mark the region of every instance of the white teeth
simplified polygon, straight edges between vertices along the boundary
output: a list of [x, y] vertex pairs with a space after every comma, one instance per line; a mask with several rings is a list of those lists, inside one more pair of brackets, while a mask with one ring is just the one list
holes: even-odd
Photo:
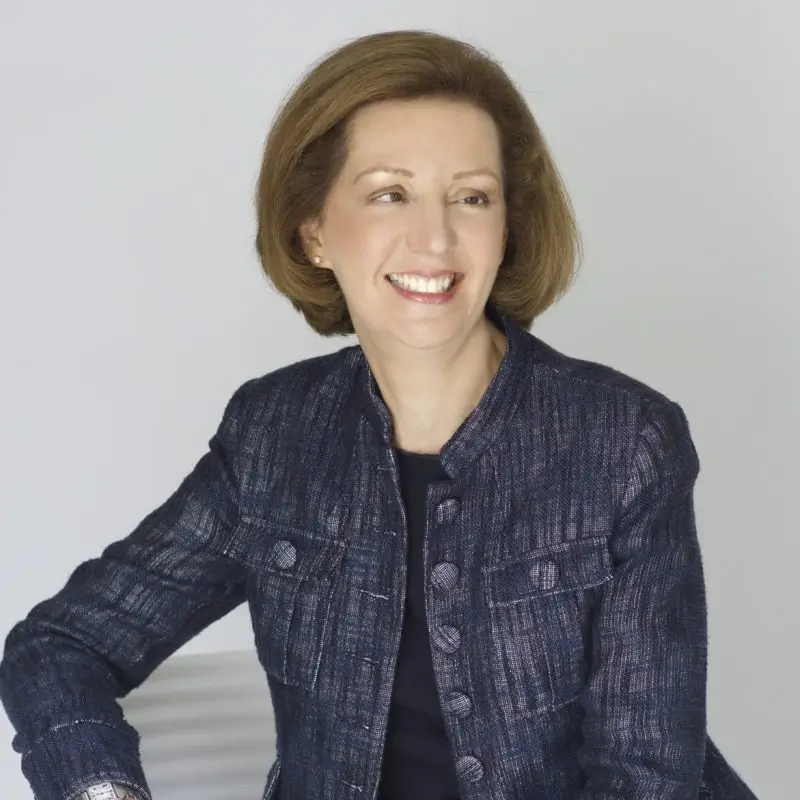
[[425, 278], [420, 276], [394, 273], [388, 276], [390, 281], [394, 284], [409, 291], [421, 293], [428, 293], [435, 294], [442, 293], [450, 289], [455, 279], [455, 275], [443, 276], [439, 278]]

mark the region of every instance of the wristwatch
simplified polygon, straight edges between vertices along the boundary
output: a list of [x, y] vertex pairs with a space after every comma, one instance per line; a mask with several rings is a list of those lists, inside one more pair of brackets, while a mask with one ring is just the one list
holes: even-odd
[[129, 787], [120, 784], [109, 782], [103, 782], [89, 787], [81, 793], [75, 796], [72, 800], [139, 800]]

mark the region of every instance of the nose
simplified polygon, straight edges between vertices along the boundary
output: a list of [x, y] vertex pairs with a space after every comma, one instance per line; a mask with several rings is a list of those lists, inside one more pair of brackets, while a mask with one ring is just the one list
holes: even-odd
[[448, 207], [445, 202], [434, 200], [420, 200], [414, 206], [407, 234], [408, 247], [411, 252], [436, 256], [446, 255], [454, 247], [455, 235], [453, 227], [448, 217]]

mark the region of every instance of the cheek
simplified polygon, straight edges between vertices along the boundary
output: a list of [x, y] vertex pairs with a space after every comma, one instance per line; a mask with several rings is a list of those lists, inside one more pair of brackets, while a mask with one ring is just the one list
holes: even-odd
[[476, 267], [496, 268], [502, 260], [505, 250], [505, 225], [503, 221], [491, 220], [487, 219], [478, 224], [465, 225], [461, 232], [460, 238]]
[[342, 265], [353, 264], [361, 264], [367, 267], [376, 265], [374, 261], [383, 259], [397, 238], [397, 230], [386, 220], [371, 220], [362, 216], [357, 219], [354, 215], [349, 217], [339, 217], [331, 227], [326, 238], [331, 256], [335, 262]]

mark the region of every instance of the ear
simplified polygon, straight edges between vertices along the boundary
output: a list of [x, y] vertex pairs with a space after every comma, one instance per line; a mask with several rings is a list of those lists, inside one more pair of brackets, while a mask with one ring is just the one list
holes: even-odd
[[299, 230], [299, 234], [303, 249], [308, 259], [313, 262], [315, 257], [323, 258], [323, 247], [321, 235], [321, 226], [320, 222], [316, 217], [303, 222], [300, 226]]

